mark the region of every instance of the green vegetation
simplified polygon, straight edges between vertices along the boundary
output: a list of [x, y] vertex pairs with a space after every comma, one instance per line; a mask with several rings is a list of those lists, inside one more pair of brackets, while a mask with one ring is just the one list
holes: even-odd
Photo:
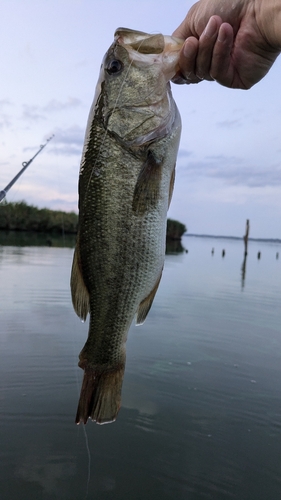
[[78, 217], [74, 212], [69, 212], [55, 211], [44, 208], [45, 209], [38, 209], [37, 207], [28, 205], [23, 201], [19, 202], [13, 203], [2, 203], [0, 206], [0, 229], [3, 230], [31, 231], [49, 233], [72, 233], [76, 233], [77, 229]]
[[167, 219], [167, 239], [178, 240], [180, 240], [182, 236], [187, 230], [186, 226], [183, 224], [175, 220], [169, 219]]
[[[11, 203], [4, 202], [0, 204], [0, 230], [11, 231], [30, 231], [44, 233], [57, 233], [74, 234], [77, 232], [78, 216], [75, 212], [68, 212], [56, 211], [45, 208], [41, 209], [31, 205], [27, 205], [24, 201]], [[173, 240], [180, 240], [186, 229], [185, 225], [175, 220], [167, 219], [167, 238]]]

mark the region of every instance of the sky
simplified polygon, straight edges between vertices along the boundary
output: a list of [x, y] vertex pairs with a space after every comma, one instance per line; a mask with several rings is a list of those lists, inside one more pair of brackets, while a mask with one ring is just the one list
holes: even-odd
[[[179, 0], [175, 3], [167, 0], [32, 0], [2, 0], [0, 10], [0, 190], [4, 188], [21, 167], [22, 161], [28, 161], [52, 134], [56, 135], [7, 194], [7, 200], [11, 202], [24, 200], [29, 204], [68, 211], [77, 211], [77, 185], [80, 161], [88, 113], [92, 102], [103, 56], [112, 42], [115, 29], [121, 26], [151, 33], [171, 34], [184, 18], [193, 1]], [[250, 219], [250, 236], [257, 238], [281, 238], [281, 99], [280, 94], [281, 56], [261, 82], [248, 91], [226, 89], [215, 82], [203, 82], [197, 85], [172, 85], [172, 92], [181, 114], [183, 126], [177, 165], [175, 189], [168, 216], [185, 223], [189, 233], [231, 236], [244, 236], [246, 219]]]

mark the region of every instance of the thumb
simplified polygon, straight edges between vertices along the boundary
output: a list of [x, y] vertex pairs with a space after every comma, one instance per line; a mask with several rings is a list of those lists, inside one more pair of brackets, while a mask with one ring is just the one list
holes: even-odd
[[172, 34], [172, 36], [177, 38], [184, 39], [189, 38], [187, 37], [193, 36], [193, 33], [190, 28], [190, 23], [187, 15], [183, 22], [180, 24]]
[[185, 18], [182, 22], [176, 29], [173, 33], [172, 36], [183, 39], [185, 39], [191, 36], [195, 36], [196, 38], [200, 38], [199, 37], [196, 32], [194, 24], [194, 18], [193, 13], [195, 12], [196, 8], [198, 2], [195, 3], [188, 12]]

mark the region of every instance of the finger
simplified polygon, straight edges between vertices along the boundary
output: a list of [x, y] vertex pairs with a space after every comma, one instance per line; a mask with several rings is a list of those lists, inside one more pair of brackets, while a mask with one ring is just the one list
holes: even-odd
[[178, 85], [186, 84], [190, 83], [192, 82], [190, 82], [185, 78], [180, 74], [182, 73], [178, 73], [170, 80], [174, 83]]
[[209, 73], [210, 73], [211, 63], [212, 65], [213, 50], [218, 36], [220, 25], [221, 27], [222, 21], [219, 16], [212, 16], [209, 20], [202, 34], [199, 39], [199, 45], [197, 58], [196, 63], [196, 72], [197, 76], [201, 79], [212, 80]]
[[199, 42], [195, 37], [189, 37], [186, 41], [181, 51], [179, 60], [180, 72], [177, 76], [179, 76], [185, 80], [185, 83], [198, 83], [202, 80], [197, 77], [195, 70], [196, 68], [196, 58], [197, 58]]
[[223, 85], [230, 86], [232, 82], [234, 74], [234, 69], [233, 64], [231, 58], [231, 54], [233, 47], [234, 40], [234, 36], [233, 29], [231, 25], [227, 23], [223, 23], [220, 27], [217, 40], [214, 47], [212, 61], [210, 69], [210, 75], [216, 80]]

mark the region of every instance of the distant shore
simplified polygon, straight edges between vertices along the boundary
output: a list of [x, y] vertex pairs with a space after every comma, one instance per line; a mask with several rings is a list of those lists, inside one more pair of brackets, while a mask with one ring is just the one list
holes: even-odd
[[0, 230], [11, 231], [26, 231], [42, 233], [57, 233], [74, 234], [77, 232], [78, 216], [75, 212], [70, 212], [56, 211], [45, 208], [41, 209], [31, 205], [29, 205], [24, 201], [11, 203], [4, 202], [0, 205]]
[[[239, 240], [243, 240], [243, 236], [239, 237], [234, 236], [230, 236], [212, 235], [202, 234], [186, 233], [185, 236], [188, 237], [206, 238], [219, 239]], [[276, 243], [281, 243], [281, 239], [275, 238], [253, 238], [249, 237], [248, 240], [251, 241], [269, 242]]]
[[[51, 210], [46, 208], [41, 209], [28, 204], [24, 201], [12, 203], [5, 202], [0, 205], [0, 230], [5, 231], [32, 232], [53, 234], [76, 234], [78, 226], [78, 215], [74, 212], [68, 212]], [[167, 239], [176, 240], [180, 240], [182, 236], [187, 230], [185, 225], [175, 220], [167, 219]]]

